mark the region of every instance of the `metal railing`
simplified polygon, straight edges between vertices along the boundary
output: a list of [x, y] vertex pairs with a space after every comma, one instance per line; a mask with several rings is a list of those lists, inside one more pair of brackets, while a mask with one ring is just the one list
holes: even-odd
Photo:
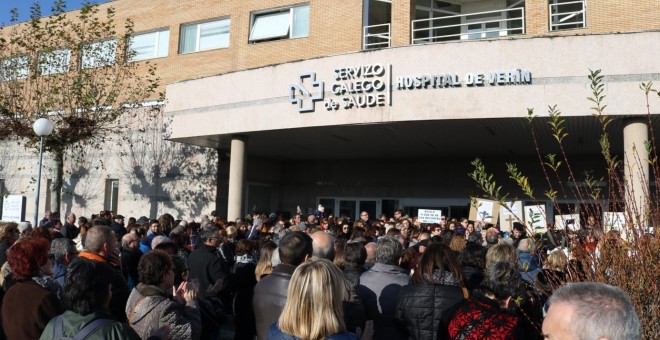
[[382, 48], [386, 48], [391, 46], [391, 26], [388, 22], [388, 24], [383, 24], [367, 26], [363, 27], [363, 49]]
[[586, 1], [582, 0], [558, 3], [549, 5], [549, 15], [550, 31], [556, 31], [566, 29], [582, 28], [586, 27]]
[[525, 34], [525, 23], [524, 8], [512, 8], [508, 9], [465, 14], [422, 19], [412, 21], [412, 44], [417, 44], [441, 41], [454, 40], [477, 39], [518, 34]]

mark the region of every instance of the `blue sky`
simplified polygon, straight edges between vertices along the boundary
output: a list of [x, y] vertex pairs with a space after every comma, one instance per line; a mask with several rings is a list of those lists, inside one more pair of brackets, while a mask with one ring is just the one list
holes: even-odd
[[[24, 21], [29, 20], [30, 14], [30, 8], [35, 1], [36, 0], [0, 0], [0, 27], [9, 24], [11, 16], [10, 11], [13, 8], [17, 8], [19, 13], [19, 21]], [[41, 6], [42, 15], [46, 16], [50, 14], [52, 5], [55, 0], [38, 0]], [[84, 2], [84, 0], [66, 0], [66, 7], [68, 11], [80, 8]], [[111, 0], [92, 0], [91, 3], [103, 3], [108, 2]]]

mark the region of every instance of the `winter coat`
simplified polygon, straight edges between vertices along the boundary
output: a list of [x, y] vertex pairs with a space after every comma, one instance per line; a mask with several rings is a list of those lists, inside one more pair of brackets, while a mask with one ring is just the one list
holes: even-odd
[[395, 265], [389, 265], [381, 263], [377, 263], [368, 271], [363, 273], [360, 277], [360, 284], [358, 288], [358, 294], [364, 305], [366, 310], [367, 320], [374, 320], [374, 339], [401, 339], [405, 337], [405, 326], [394, 317], [398, 298], [401, 288], [410, 283], [410, 279], [405, 270]]
[[129, 289], [133, 289], [137, 285], [138, 281], [138, 267], [139, 261], [143, 254], [139, 249], [127, 248], [121, 250], [121, 269], [122, 273], [126, 279]]
[[[140, 340], [139, 335], [125, 323], [114, 321], [114, 322], [103, 325], [84, 339], [86, 340]], [[112, 315], [101, 312], [96, 312], [86, 315], [81, 315], [71, 311], [65, 311], [63, 315], [63, 336], [72, 337], [86, 325], [96, 319], [113, 319]], [[54, 329], [55, 317], [49, 322], [41, 335], [40, 340], [50, 340], [54, 338]]]
[[288, 296], [287, 291], [293, 273], [296, 267], [286, 264], [280, 264], [274, 268], [272, 273], [259, 281], [255, 287], [252, 304], [255, 317], [257, 334], [259, 340], [263, 340], [267, 339], [268, 330], [273, 323], [277, 321], [285, 305]]
[[[300, 338], [283, 332], [279, 329], [278, 323], [274, 323], [268, 328], [267, 340], [301, 340]], [[358, 340], [355, 334], [347, 332], [341, 332], [329, 336], [324, 339], [327, 340]]]
[[201, 318], [197, 301], [193, 300], [187, 301], [185, 306], [178, 303], [169, 295], [156, 286], [139, 283], [132, 291], [127, 303], [125, 311], [129, 321], [129, 325], [145, 340], [154, 330], [167, 325], [170, 329], [170, 339], [199, 339], [201, 331]]
[[480, 284], [484, 277], [484, 271], [482, 268], [470, 266], [464, 266], [461, 268], [464, 278], [465, 286], [469, 292], [475, 289], [479, 288]]
[[62, 289], [64, 286], [64, 284], [67, 267], [63, 264], [57, 261], [53, 261], [52, 264], [52, 269], [53, 273], [51, 277], [52, 277], [53, 280], [59, 284]]
[[522, 321], [523, 316], [515, 312], [508, 309], [501, 308], [499, 302], [484, 296], [480, 290], [476, 290], [469, 300], [466, 301], [456, 312], [448, 327], [449, 334], [451, 339], [471, 340], [484, 339], [533, 339], [533, 330], [526, 327], [528, 323]]
[[537, 273], [541, 271], [541, 268], [539, 268], [538, 259], [534, 256], [528, 252], [519, 252], [518, 257], [518, 266], [521, 277], [524, 281], [531, 285], [535, 284], [534, 283], [534, 278]]
[[204, 244], [200, 244], [198, 248], [193, 251], [187, 258], [187, 262], [189, 269], [189, 279], [196, 279], [198, 282], [199, 293], [200, 297], [215, 297], [207, 294], [207, 290], [215, 285], [218, 280], [222, 280], [225, 281], [229, 279], [229, 275], [230, 269], [226, 265], [222, 258], [218, 256], [217, 248], [208, 246]]
[[236, 326], [235, 340], [242, 339], [253, 339], [256, 334], [256, 326], [254, 317], [254, 313], [252, 309], [252, 301], [254, 293], [254, 288], [257, 282], [255, 272], [256, 264], [252, 258], [247, 256], [237, 256], [232, 271], [234, 275], [236, 289], [234, 293], [232, 310], [233, 309]]
[[63, 308], [55, 293], [39, 284], [33, 280], [29, 280], [15, 283], [7, 292], [2, 303], [2, 324], [7, 339], [14, 339], [19, 340], [24, 339], [29, 340], [38, 339], [50, 319], [64, 312]]
[[420, 340], [425, 339], [433, 340], [442, 339], [448, 339], [447, 327], [455, 312], [464, 300], [464, 295], [459, 283], [451, 273], [445, 272], [445, 278], [438, 278], [438, 280], [426, 280], [421, 284], [402, 286], [397, 305], [395, 317], [406, 325], [410, 339]]

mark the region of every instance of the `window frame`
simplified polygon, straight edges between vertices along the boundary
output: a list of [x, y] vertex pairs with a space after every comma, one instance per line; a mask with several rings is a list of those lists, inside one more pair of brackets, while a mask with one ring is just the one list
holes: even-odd
[[[118, 42], [116, 38], [111, 38], [109, 39], [99, 40], [86, 43], [81, 47], [79, 61], [80, 62], [79, 67], [80, 70], [98, 68], [102, 67], [109, 66], [115, 63], [117, 59], [117, 52]], [[92, 49], [93, 52], [97, 48], [102, 48], [104, 49], [108, 47], [100, 46], [104, 44], [113, 44], [112, 48], [110, 55], [113, 57], [111, 62], [109, 57], [108, 60], [99, 60], [102, 62], [98, 62], [95, 55], [92, 60], [86, 62], [86, 53], [88, 46], [99, 46]]]
[[[186, 54], [199, 52], [218, 49], [229, 48], [231, 43], [230, 39], [231, 37], [231, 17], [222, 17], [208, 20], [181, 24], [179, 36], [179, 54]], [[206, 24], [221, 23], [226, 21], [226, 25], [222, 26], [226, 28], [226, 44], [215, 45], [211, 47], [204, 48], [200, 48], [202, 38], [202, 26]], [[186, 27], [191, 27], [195, 26], [194, 48], [190, 50], [186, 50], [184, 36]], [[219, 36], [223, 36], [225, 33], [221, 32]]]
[[[16, 55], [1, 59], [0, 60], [0, 81], [12, 81], [26, 79], [30, 74], [29, 70], [30, 66], [30, 57], [27, 55]], [[20, 68], [15, 68], [12, 66], [19, 66]], [[16, 62], [18, 64], [11, 65]], [[6, 70], [11, 72], [5, 72]]]
[[[46, 76], [67, 73], [71, 70], [71, 64], [72, 50], [68, 48], [58, 48], [60, 49], [55, 49], [49, 52], [40, 52], [38, 56], [39, 60], [38, 67], [38, 74], [41, 76]], [[59, 54], [64, 51], [65, 57], [60, 60], [55, 60], [56, 62], [59, 61], [59, 65], [49, 65], [49, 61], [50, 60], [46, 59]]]
[[[310, 11], [310, 3], [305, 3], [296, 5], [252, 12], [250, 20], [250, 26], [248, 38], [248, 43], [256, 43], [270, 41], [295, 39], [309, 37]], [[279, 34], [254, 37], [255, 31], [260, 31], [273, 32], [273, 27], [264, 29], [260, 28], [260, 22], [264, 22], [263, 18], [269, 17], [285, 13], [289, 16], [287, 22], [288, 24], [286, 34]], [[306, 7], [307, 14], [306, 27], [304, 34], [294, 36], [295, 26], [295, 11]]]
[[[131, 34], [133, 35], [129, 38], [127, 54], [133, 54], [128, 56], [130, 61], [135, 62], [153, 59], [169, 57], [170, 31], [169, 27], [165, 27], [163, 28]], [[151, 44], [146, 46], [153, 50], [150, 56], [137, 57], [140, 54], [133, 49], [134, 39], [141, 36], [146, 36], [148, 35], [154, 35], [154, 38], [150, 39]], [[163, 38], [160, 36], [167, 33], [167, 37], [164, 42]], [[162, 42], [165, 45], [163, 50]], [[164, 55], [160, 53], [164, 51]]]

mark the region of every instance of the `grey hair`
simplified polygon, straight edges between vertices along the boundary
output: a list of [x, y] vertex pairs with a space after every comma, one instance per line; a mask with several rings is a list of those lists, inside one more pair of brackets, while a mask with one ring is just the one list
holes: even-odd
[[641, 339], [641, 325], [628, 294], [621, 289], [607, 284], [594, 282], [579, 282], [566, 284], [554, 292], [547, 304], [562, 303], [571, 306], [574, 312], [574, 321], [571, 326], [574, 337], [578, 339], [592, 339], [605, 338], [612, 340]]
[[393, 265], [397, 265], [399, 260], [403, 253], [403, 247], [398, 240], [392, 237], [388, 236], [380, 237], [376, 248], [376, 262], [386, 264]]
[[67, 254], [72, 254], [77, 252], [75, 243], [71, 239], [65, 238], [59, 238], [51, 241], [51, 247], [49, 253], [55, 261], [61, 262]]
[[203, 244], [204, 243], [210, 238], [215, 237], [216, 237], [219, 229], [216, 227], [203, 227], [201, 231], [198, 236]]

